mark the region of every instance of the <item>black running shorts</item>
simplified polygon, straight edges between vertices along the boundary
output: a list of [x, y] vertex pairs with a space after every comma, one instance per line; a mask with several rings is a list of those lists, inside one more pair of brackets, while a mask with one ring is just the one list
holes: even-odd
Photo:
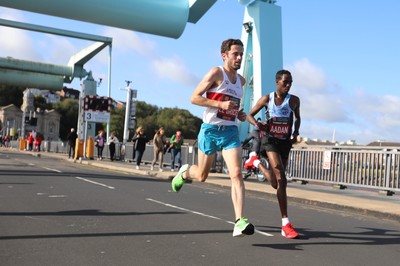
[[264, 136], [261, 140], [261, 149], [262, 153], [267, 152], [275, 152], [279, 154], [280, 154], [281, 158], [284, 162], [288, 160], [290, 151], [292, 147], [292, 143], [288, 140], [284, 140], [278, 139], [268, 136]]

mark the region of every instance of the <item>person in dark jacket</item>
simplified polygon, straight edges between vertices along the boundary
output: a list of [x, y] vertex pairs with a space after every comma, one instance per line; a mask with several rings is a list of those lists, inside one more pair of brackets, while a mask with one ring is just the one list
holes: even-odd
[[75, 151], [75, 146], [77, 137], [78, 137], [76, 133], [74, 128], [71, 128], [71, 130], [67, 137], [68, 145], [69, 145], [68, 154], [68, 158], [74, 157]]
[[132, 141], [134, 142], [134, 146], [136, 155], [135, 154], [136, 162], [136, 169], [139, 171], [142, 158], [144, 152], [146, 147], [146, 143], [149, 141], [144, 133], [144, 128], [142, 127], [138, 127], [136, 131], [136, 135], [133, 137]]

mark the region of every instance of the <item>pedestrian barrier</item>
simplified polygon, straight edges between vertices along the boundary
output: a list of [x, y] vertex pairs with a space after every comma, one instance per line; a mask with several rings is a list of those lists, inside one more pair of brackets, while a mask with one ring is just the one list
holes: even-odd
[[340, 188], [346, 188], [346, 186], [362, 187], [386, 191], [389, 195], [394, 193], [394, 191], [400, 191], [400, 152], [395, 148], [386, 148], [356, 147], [329, 147], [321, 146], [310, 148], [295, 148], [291, 151], [287, 169], [287, 175], [293, 179], [308, 182], [310, 181], [335, 184]]
[[84, 139], [78, 139], [77, 137], [76, 141], [75, 150], [74, 158], [77, 159], [83, 157], [84, 152], [83, 147], [84, 149]]
[[[295, 181], [299, 181], [303, 183], [312, 182], [316, 182], [332, 184], [344, 189], [348, 186], [361, 187], [383, 191], [390, 195], [395, 192], [400, 192], [400, 151], [395, 147], [376, 147], [356, 146], [352, 147], [322, 146], [303, 147], [295, 146], [291, 151], [286, 172], [288, 178]], [[128, 162], [133, 162], [133, 146], [131, 142], [124, 145], [123, 154], [121, 154], [121, 143], [116, 145], [116, 159]], [[192, 164], [197, 162], [197, 147], [189, 146], [182, 146], [182, 164]], [[60, 141], [45, 141], [44, 146], [47, 152], [67, 153], [67, 144]], [[217, 153], [211, 172], [227, 172], [221, 153]], [[147, 145], [144, 153], [142, 159], [143, 164], [148, 164], [152, 162], [153, 158], [153, 145]], [[164, 156], [164, 166], [170, 166], [171, 154], [167, 152]], [[20, 144], [18, 141], [11, 141], [11, 148], [18, 149]], [[104, 158], [110, 158], [107, 145], [103, 152]], [[244, 149], [243, 160], [247, 159]]]
[[94, 141], [92, 137], [93, 136], [89, 136], [89, 137], [86, 143], [86, 158], [93, 159], [94, 159]]
[[19, 142], [19, 150], [23, 151], [26, 150], [27, 146], [27, 144], [25, 140], [24, 139], [20, 139]]

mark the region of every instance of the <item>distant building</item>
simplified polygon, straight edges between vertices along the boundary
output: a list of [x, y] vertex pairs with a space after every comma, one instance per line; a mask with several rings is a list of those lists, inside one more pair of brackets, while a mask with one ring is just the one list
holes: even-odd
[[75, 99], [79, 99], [80, 91], [71, 88], [63, 87], [63, 89], [57, 92], [59, 95], [61, 99], [68, 98]]
[[115, 108], [113, 109], [124, 108], [126, 107], [126, 103], [118, 100], [112, 99], [112, 103], [111, 105]]
[[302, 146], [357, 146], [356, 141], [354, 140], [349, 140], [345, 142], [340, 142], [334, 141], [334, 142], [326, 140], [312, 139], [305, 137], [304, 137], [300, 143], [296, 143], [295, 145]]
[[30, 89], [32, 94], [36, 96], [36, 95], [40, 95], [42, 97], [46, 100], [46, 103], [55, 103], [60, 102], [60, 96], [58, 92], [57, 91], [47, 90], [34, 89]]
[[377, 147], [400, 147], [400, 142], [391, 142], [379, 141], [375, 141], [373, 142], [372, 142], [366, 145], [366, 146]]
[[16, 106], [12, 104], [6, 106], [0, 107], [0, 134], [4, 136], [5, 135], [9, 135], [13, 138], [15, 136], [19, 136], [21, 130], [22, 120], [22, 114], [23, 112]]
[[24, 92], [24, 96], [23, 103], [20, 109], [13, 104], [1, 107], [0, 108], [0, 131], [3, 136], [7, 134], [11, 136], [15, 139], [22, 135], [27, 136], [30, 131], [34, 130], [42, 134], [44, 140], [59, 140], [60, 121], [61, 115], [54, 110], [34, 110], [33, 101], [34, 95], [33, 97], [32, 89], [26, 89]]

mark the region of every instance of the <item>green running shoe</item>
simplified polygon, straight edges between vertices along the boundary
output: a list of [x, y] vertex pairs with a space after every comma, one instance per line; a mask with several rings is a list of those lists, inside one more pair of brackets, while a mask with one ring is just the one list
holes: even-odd
[[250, 235], [254, 234], [254, 226], [250, 223], [249, 222], [247, 218], [243, 217], [242, 217], [235, 222], [235, 224], [233, 232], [233, 237], [242, 237], [246, 235]]
[[179, 192], [185, 182], [185, 179], [183, 179], [183, 173], [187, 171], [189, 169], [189, 165], [188, 164], [184, 164], [179, 170], [177, 174], [172, 180], [172, 190], [175, 192]]

